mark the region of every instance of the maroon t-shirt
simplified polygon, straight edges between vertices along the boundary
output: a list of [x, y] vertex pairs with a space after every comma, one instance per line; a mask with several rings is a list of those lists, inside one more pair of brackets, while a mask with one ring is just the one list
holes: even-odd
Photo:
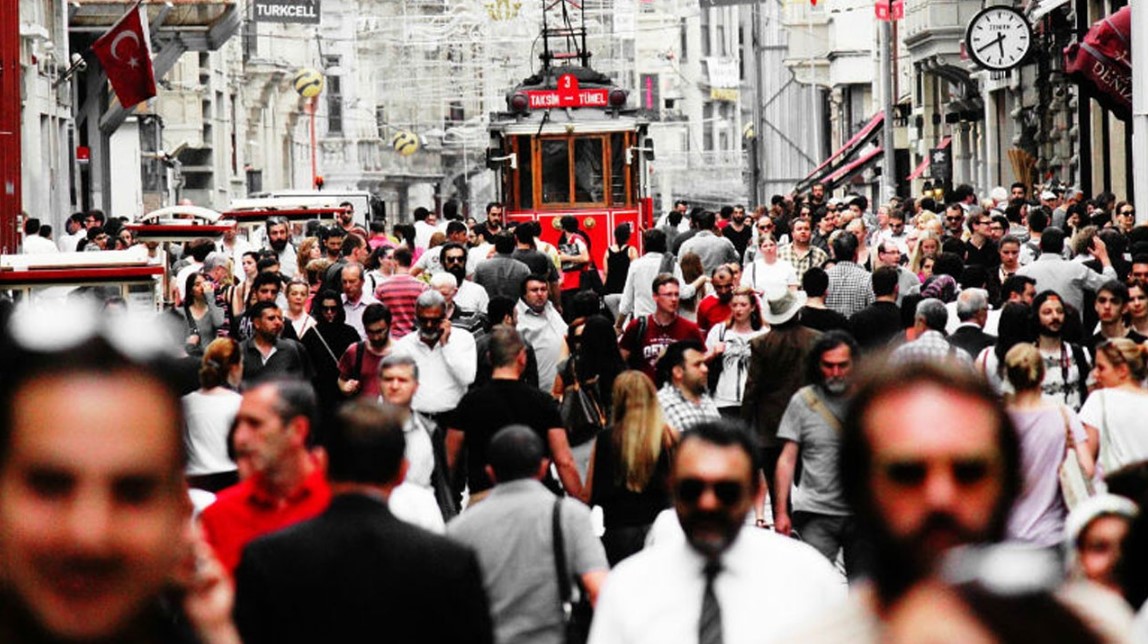
[[704, 345], [704, 336], [696, 324], [677, 315], [669, 326], [661, 326], [655, 321], [654, 316], [645, 316], [645, 331], [641, 338], [637, 338], [642, 319], [635, 319], [629, 323], [619, 342], [620, 348], [630, 351], [630, 364], [644, 373], [656, 383], [656, 364], [666, 347], [680, 340], [695, 340]]

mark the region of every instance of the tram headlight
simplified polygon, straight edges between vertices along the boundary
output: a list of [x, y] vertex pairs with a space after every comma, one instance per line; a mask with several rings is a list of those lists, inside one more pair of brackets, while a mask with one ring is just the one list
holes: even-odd
[[524, 113], [527, 111], [529, 104], [529, 100], [525, 93], [517, 92], [511, 96], [509, 103], [512, 111], [520, 113]]
[[628, 96], [627, 91], [620, 89], [614, 89], [610, 91], [608, 99], [609, 101], [609, 105], [614, 108], [621, 108], [626, 104]]

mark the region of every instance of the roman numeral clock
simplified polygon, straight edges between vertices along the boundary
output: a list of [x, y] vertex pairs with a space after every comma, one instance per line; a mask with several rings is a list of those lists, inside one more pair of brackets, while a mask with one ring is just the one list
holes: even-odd
[[981, 67], [995, 71], [1005, 71], [1017, 66], [1031, 53], [1033, 42], [1032, 29], [1029, 22], [1022, 12], [1010, 6], [990, 6], [977, 13], [968, 24], [965, 40], [967, 54]]

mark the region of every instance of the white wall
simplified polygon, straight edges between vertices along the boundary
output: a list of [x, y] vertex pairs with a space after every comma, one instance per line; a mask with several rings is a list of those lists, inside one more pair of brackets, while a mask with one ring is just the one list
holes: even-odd
[[110, 197], [111, 208], [108, 216], [134, 216], [141, 213], [142, 205], [142, 189], [139, 125], [134, 118], [128, 118], [109, 138], [109, 150], [111, 186]]

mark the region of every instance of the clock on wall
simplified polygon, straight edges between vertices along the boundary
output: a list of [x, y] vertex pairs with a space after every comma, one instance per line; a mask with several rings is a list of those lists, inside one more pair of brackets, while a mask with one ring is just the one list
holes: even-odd
[[1001, 71], [1010, 69], [1020, 64], [1029, 54], [1033, 45], [1032, 28], [1022, 12], [1009, 6], [992, 6], [979, 11], [969, 23], [966, 33], [965, 44], [968, 55], [980, 66], [990, 70]]

